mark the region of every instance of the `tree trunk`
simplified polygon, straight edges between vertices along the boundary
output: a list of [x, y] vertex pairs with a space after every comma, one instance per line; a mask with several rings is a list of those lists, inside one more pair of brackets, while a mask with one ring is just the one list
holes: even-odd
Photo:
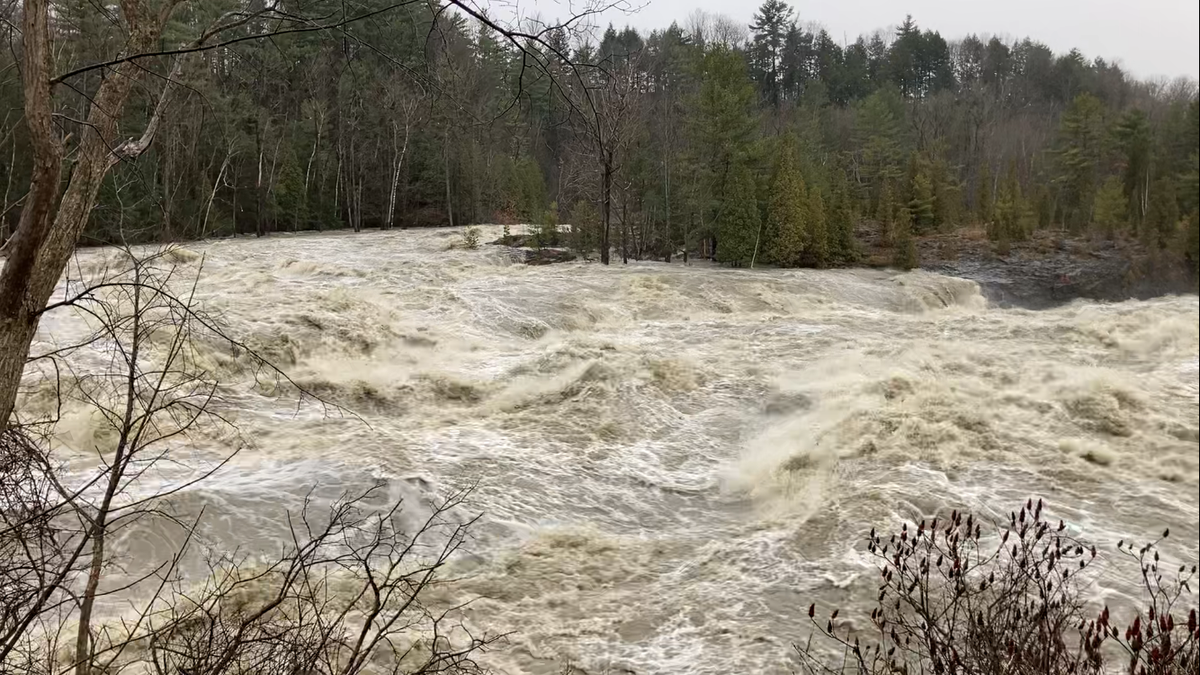
[[611, 193], [612, 171], [611, 162], [609, 156], [605, 154], [602, 179], [602, 225], [600, 251], [602, 263], [606, 265], [610, 264], [610, 244], [609, 239], [611, 208]]
[[627, 264], [629, 259], [628, 250], [628, 236], [629, 232], [628, 215], [628, 197], [627, 193], [623, 197], [622, 203], [621, 230], [622, 263]]
[[393, 122], [393, 151], [394, 157], [393, 170], [391, 178], [389, 199], [386, 219], [384, 227], [390, 229], [393, 225], [394, 216], [398, 193], [400, 177], [409, 139], [411, 126], [406, 117], [403, 142], [397, 147], [396, 139], [397, 131]]
[[382, 229], [389, 229], [392, 227], [394, 215], [398, 182], [399, 164], [398, 132], [396, 124], [393, 120], [392, 125], [392, 146], [393, 154], [392, 169], [389, 184], [389, 194], [387, 208], [384, 220], [382, 224]]
[[[0, 274], [0, 429], [7, 427], [14, 405], [24, 365], [43, 309], [58, 282], [92, 210], [103, 179], [115, 162], [139, 154], [148, 146], [156, 130], [166, 92], [137, 144], [116, 143], [116, 126], [134, 82], [138, 80], [143, 66], [128, 62], [115, 66], [98, 88], [88, 112], [89, 132], [82, 135], [66, 187], [55, 211], [60, 179], [62, 149], [54, 133], [50, 67], [51, 61], [47, 0], [25, 0], [22, 24], [23, 45], [22, 72], [25, 116], [33, 158], [30, 187], [18, 229], [8, 247], [9, 255]], [[128, 26], [127, 49], [132, 52], [147, 52], [157, 41], [162, 28], [158, 18], [136, 2], [129, 2], [124, 13]]]
[[759, 227], [756, 233], [756, 238], [752, 258], [750, 262], [750, 269], [754, 269], [760, 244], [763, 225], [762, 219], [760, 219]]
[[261, 130], [256, 128], [256, 146], [258, 153], [256, 188], [256, 236], [261, 237], [266, 234], [266, 196], [263, 173], [264, 156], [265, 152], [263, 147]]
[[668, 164], [664, 161], [664, 199], [665, 213], [664, 240], [666, 243], [666, 250], [664, 262], [668, 263], [672, 262], [673, 252], [673, 243], [671, 231], [671, 213], [670, 190], [670, 173]]
[[449, 226], [453, 227], [455, 223], [454, 220], [449, 161], [449, 140], [447, 136], [444, 140], [443, 152], [444, 166], [445, 194], [446, 206]]
[[207, 202], [201, 227], [200, 238], [204, 240], [207, 236], [207, 226], [212, 205], [218, 190], [220, 186], [231, 159], [232, 153], [230, 148], [227, 152], [215, 180]]
[[689, 252], [690, 230], [690, 225], [694, 217], [694, 213], [688, 215], [688, 217], [684, 224], [683, 249], [683, 262], [685, 266], [689, 264]]
[[339, 137], [338, 145], [336, 174], [335, 178], [334, 211], [335, 217], [341, 217], [339, 205], [340, 197], [340, 190], [342, 179], [342, 161], [341, 140]]
[[[171, 186], [173, 174], [173, 155], [169, 148], [164, 148], [164, 152], [159, 153], [162, 157], [162, 197], [163, 223], [162, 240], [171, 242], [174, 238], [173, 234], [174, 192]], [[120, 237], [124, 239], [122, 232]]]
[[306, 196], [308, 193], [313, 163], [318, 154], [321, 139], [321, 135], [323, 124], [323, 114], [314, 114], [315, 140], [314, 145], [307, 163], [305, 173], [305, 181], [304, 186]]

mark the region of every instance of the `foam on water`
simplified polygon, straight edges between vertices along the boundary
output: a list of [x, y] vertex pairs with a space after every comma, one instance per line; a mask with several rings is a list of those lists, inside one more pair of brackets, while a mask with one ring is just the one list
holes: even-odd
[[[180, 494], [176, 508], [214, 513], [205, 536], [226, 546], [272, 549], [283, 540], [282, 513], [299, 508], [310, 485], [326, 500], [340, 490], [381, 480], [416, 507], [438, 493], [478, 481], [473, 507], [487, 514], [461, 567], [474, 621], [495, 631], [516, 631], [507, 644], [484, 659], [508, 673], [559, 673], [568, 660], [584, 671], [675, 673], [791, 672], [789, 642], [807, 635], [801, 612], [813, 598], [861, 610], [874, 595], [860, 539], [872, 527], [961, 507], [998, 518], [1031, 494], [1041, 495], [1080, 535], [1102, 546], [1172, 527], [1171, 551], [1195, 559], [1200, 454], [1197, 450], [1198, 305], [1195, 296], [1105, 305], [1079, 302], [1044, 312], [988, 309], [975, 283], [922, 272], [737, 270], [664, 264], [516, 266], [505, 249], [447, 250], [447, 231], [281, 237], [191, 245], [175, 256], [180, 265], [205, 265], [198, 295], [242, 339], [285, 367], [296, 381], [364, 418], [328, 418], [256, 385], [219, 344], [206, 347], [205, 361], [226, 380], [247, 447], [211, 481]], [[84, 453], [103, 440], [93, 416], [76, 406], [58, 440]], [[44, 320], [39, 338], [47, 347], [87, 330], [78, 317], [59, 312]], [[80, 253], [80, 271], [121, 263], [109, 251]], [[80, 354], [81, 370], [104, 368], [102, 354]], [[224, 441], [200, 438], [200, 453], [219, 456]], [[154, 553], [170, 550], [166, 537], [146, 540]], [[27, 410], [50, 404], [31, 393]]]

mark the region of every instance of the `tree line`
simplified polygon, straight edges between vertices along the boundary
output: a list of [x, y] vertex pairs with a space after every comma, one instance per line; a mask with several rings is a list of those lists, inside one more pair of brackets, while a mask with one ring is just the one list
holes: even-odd
[[[432, 2], [365, 1], [358, 9], [371, 18], [329, 32], [292, 32], [228, 43], [181, 59], [167, 77], [149, 78], [134, 88], [118, 127], [141, 129], [153, 117], [168, 79], [173, 92], [152, 144], [137, 161], [121, 162], [102, 182], [83, 236], [93, 242], [133, 242], [317, 229], [410, 227], [490, 223], [573, 223], [572, 246], [635, 259], [702, 251], [734, 265], [834, 265], [854, 262], [862, 253], [854, 234], [863, 221], [875, 222], [899, 265], [915, 265], [914, 235], [981, 226], [1001, 250], [1043, 228], [1110, 238], [1132, 238], [1196, 261], [1199, 124], [1195, 81], [1139, 81], [1103, 58], [1089, 60], [1076, 50], [1058, 55], [1037, 40], [968, 36], [953, 42], [907, 18], [897, 27], [841, 44], [821, 28], [808, 28], [783, 0], [765, 0], [749, 25], [698, 12], [660, 31], [609, 28], [601, 33], [531, 26], [517, 34], [498, 34], [490, 20]], [[10, 111], [0, 138], [7, 230], [15, 229], [34, 162], [22, 109], [16, 7], [3, 28], [16, 48], [5, 53], [0, 94]], [[122, 25], [82, 0], [56, 1], [51, 27], [57, 69], [69, 73], [113, 58], [123, 42]], [[86, 112], [107, 71], [97, 67], [65, 79], [56, 92], [55, 124], [65, 137], [87, 137]], [[163, 38], [192, 34], [223, 11], [216, 0], [173, 14]], [[248, 21], [236, 35], [252, 36], [268, 27]]]

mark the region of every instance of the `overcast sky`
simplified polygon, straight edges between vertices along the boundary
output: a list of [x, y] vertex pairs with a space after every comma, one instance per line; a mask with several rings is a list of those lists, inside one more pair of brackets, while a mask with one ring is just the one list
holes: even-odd
[[[822, 2], [791, 2], [801, 22], [819, 22], [839, 41], [900, 23], [908, 12], [920, 27], [939, 31], [946, 39], [956, 39], [970, 33], [1033, 38], [1048, 44], [1056, 53], [1078, 47], [1089, 59], [1097, 56], [1120, 61], [1125, 69], [1139, 77], [1164, 76], [1200, 76], [1200, 3], [1196, 0], [991, 0], [838, 0]], [[618, 25], [628, 23], [640, 29], [662, 28], [677, 20], [684, 26], [686, 16], [696, 9], [724, 14], [747, 23], [762, 0], [642, 0], [642, 9], [631, 16], [614, 15], [609, 18]]]

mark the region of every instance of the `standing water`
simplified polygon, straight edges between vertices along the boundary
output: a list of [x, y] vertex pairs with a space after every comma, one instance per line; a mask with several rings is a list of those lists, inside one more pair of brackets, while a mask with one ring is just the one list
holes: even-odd
[[[361, 416], [330, 416], [256, 387], [251, 374], [232, 369], [221, 375], [233, 402], [228, 412], [251, 444], [214, 478], [175, 497], [183, 507], [207, 507], [206, 536], [221, 548], [276, 550], [286, 537], [285, 513], [299, 511], [310, 487], [331, 493], [381, 480], [414, 502], [477, 483], [471, 505], [485, 515], [454, 571], [457, 591], [474, 599], [468, 619], [480, 628], [512, 634], [482, 662], [503, 673], [560, 673], [568, 662], [586, 673], [787, 673], [796, 668], [790, 645], [808, 635], [806, 608], [812, 600], [867, 613], [876, 589], [862, 540], [869, 529], [958, 507], [997, 520], [1031, 495], [1044, 497], [1079, 537], [1111, 551], [1116, 541], [1172, 528], [1171, 552], [1190, 562], [1197, 556], [1198, 302], [1194, 296], [1110, 304], [1076, 303], [1041, 312], [989, 308], [973, 282], [920, 272], [731, 270], [703, 265], [571, 263], [534, 268], [514, 263], [508, 249], [451, 250], [457, 230], [281, 237], [190, 245], [185, 267], [203, 267], [196, 296], [237, 336], [283, 367], [303, 387]], [[59, 439], [84, 453], [98, 441], [86, 410], [60, 424]], [[41, 325], [42, 348], [78, 328], [79, 318], [58, 312]], [[144, 538], [146, 560], [168, 558], [173, 542]]]

